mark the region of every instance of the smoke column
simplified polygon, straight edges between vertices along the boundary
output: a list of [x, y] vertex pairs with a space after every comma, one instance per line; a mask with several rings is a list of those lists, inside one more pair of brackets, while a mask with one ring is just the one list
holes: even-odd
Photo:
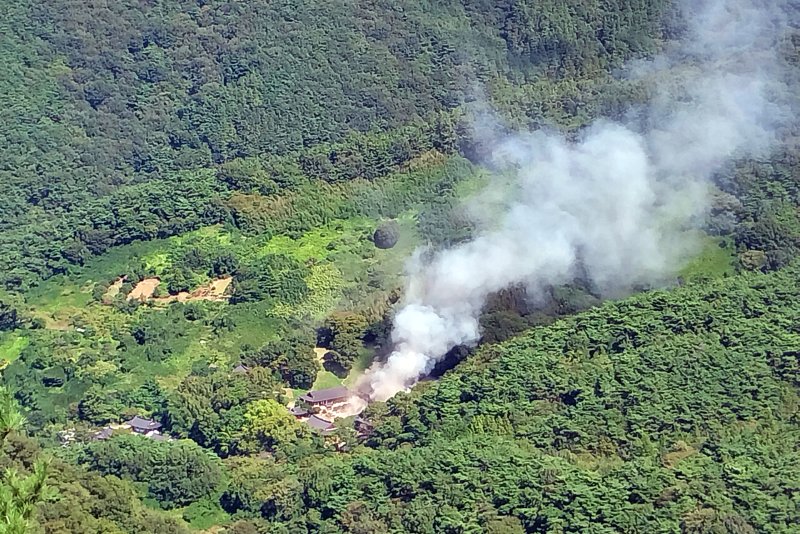
[[504, 203], [502, 214], [474, 240], [437, 253], [425, 261], [420, 251], [410, 262], [408, 283], [402, 307], [395, 315], [392, 337], [395, 349], [385, 362], [374, 365], [362, 379], [361, 388], [374, 400], [385, 400], [416, 383], [455, 345], [476, 343], [480, 337], [478, 317], [488, 295], [516, 283], [524, 283], [532, 291], [574, 279], [577, 264], [599, 290], [609, 295], [620, 294], [636, 284], [663, 282], [673, 274], [687, 251], [683, 229], [705, 210], [707, 185], [711, 174], [730, 158], [761, 152], [771, 145], [771, 119], [781, 114], [764, 96], [776, 74], [778, 62], [773, 50], [788, 18], [777, 2], [750, 0], [726, 0], [713, 2], [694, 2], [685, 9], [688, 28], [684, 40], [655, 60], [632, 67], [635, 76], [657, 77], [666, 73], [665, 82], [677, 86], [658, 93], [646, 111], [638, 114], [635, 127], [601, 120], [593, 125], [576, 142], [539, 132], [506, 138], [497, 142], [493, 163], [513, 174], [511, 201]]

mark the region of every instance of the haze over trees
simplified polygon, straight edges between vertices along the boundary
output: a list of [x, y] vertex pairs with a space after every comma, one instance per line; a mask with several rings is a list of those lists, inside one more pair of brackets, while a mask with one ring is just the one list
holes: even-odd
[[[404, 262], [418, 245], [436, 250], [469, 240], [479, 227], [463, 205], [493, 174], [482, 119], [490, 106], [505, 130], [553, 129], [574, 140], [597, 117], [619, 118], [654, 95], [654, 85], [680, 85], [681, 66], [638, 80], [619, 75], [625, 63], [651, 57], [686, 32], [681, 3], [673, 0], [592, 1], [299, 1], [4, 2], [0, 30], [0, 333], [2, 467], [8, 471], [0, 483], [0, 532], [183, 533], [216, 527], [230, 534], [274, 532], [549, 533], [585, 532], [794, 533], [800, 514], [800, 428], [797, 415], [800, 359], [798, 131], [793, 115], [777, 130], [775, 150], [756, 159], [738, 159], [715, 174], [706, 219], [685, 236], [701, 246], [670, 286], [604, 302], [585, 279], [544, 289], [533, 300], [520, 285], [491, 294], [480, 318], [482, 339], [478, 348], [457, 347], [414, 391], [369, 406], [364, 414], [375, 430], [358, 440], [351, 420], [337, 421], [337, 432], [324, 437], [290, 415], [285, 405], [308, 389], [352, 384], [371, 362], [391, 349], [391, 320], [402, 295]], [[783, 102], [797, 102], [800, 34], [792, 26], [780, 41], [781, 76], [768, 89]], [[101, 441], [96, 432], [138, 416], [154, 419], [171, 442], [117, 430]]]

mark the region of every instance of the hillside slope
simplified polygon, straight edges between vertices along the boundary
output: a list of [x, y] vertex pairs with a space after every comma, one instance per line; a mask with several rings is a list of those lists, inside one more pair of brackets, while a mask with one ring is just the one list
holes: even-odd
[[[5, 125], [0, 140], [5, 148], [0, 163], [2, 222], [0, 265], [6, 287], [24, 288], [116, 245], [178, 233], [227, 219], [218, 201], [231, 193], [227, 184], [201, 171], [236, 158], [292, 153], [326, 142], [342, 142], [351, 133], [384, 132], [460, 106], [480, 83], [506, 100], [513, 87], [531, 86], [548, 109], [531, 116], [536, 121], [579, 115], [574, 82], [555, 93], [547, 85], [550, 80], [583, 78], [589, 84], [628, 57], [652, 51], [659, 39], [666, 2], [628, 2], [603, 10], [594, 2], [581, 2], [569, 9], [557, 2], [438, 2], [434, 3], [327, 1], [186, 2], [182, 1], [88, 3], [67, 0], [4, 2], [0, 112]], [[601, 23], [610, 30], [597, 38], [593, 28]], [[271, 173], [278, 182], [287, 182], [280, 167]]]
[[418, 387], [410, 397], [403, 395], [390, 401], [386, 412], [380, 407], [370, 408], [381, 423], [368, 444], [374, 449], [308, 467], [298, 478], [305, 486], [305, 506], [341, 524], [361, 512], [375, 527], [416, 532], [623, 532], [792, 532], [800, 513], [800, 460], [795, 453], [800, 443], [797, 415], [800, 375], [799, 286], [797, 266], [775, 274], [737, 277], [670, 291], [641, 294], [529, 332], [500, 345], [488, 346], [439, 381]]

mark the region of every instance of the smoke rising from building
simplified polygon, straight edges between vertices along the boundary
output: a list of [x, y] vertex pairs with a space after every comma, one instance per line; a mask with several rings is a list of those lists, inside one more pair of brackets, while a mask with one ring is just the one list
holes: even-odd
[[657, 59], [630, 67], [632, 75], [666, 80], [646, 110], [637, 110], [626, 125], [602, 120], [587, 129], [576, 142], [540, 132], [516, 135], [496, 141], [493, 162], [504, 177], [514, 176], [500, 214], [473, 240], [431, 255], [418, 252], [410, 262], [408, 284], [402, 306], [395, 315], [392, 339], [395, 349], [385, 362], [374, 365], [363, 378], [361, 388], [374, 400], [385, 400], [417, 382], [454, 346], [475, 344], [480, 339], [479, 316], [488, 295], [513, 284], [523, 283], [533, 292], [574, 279], [578, 270], [606, 295], [619, 295], [637, 284], [656, 284], [668, 280], [691, 251], [685, 229], [707, 209], [706, 193], [712, 173], [731, 158], [758, 153], [769, 148], [774, 120], [782, 111], [768, 99], [768, 88], [779, 68], [773, 49], [787, 19], [786, 8], [776, 2], [752, 0], [722, 0], [714, 2], [694, 2], [684, 10], [688, 28], [685, 37]]

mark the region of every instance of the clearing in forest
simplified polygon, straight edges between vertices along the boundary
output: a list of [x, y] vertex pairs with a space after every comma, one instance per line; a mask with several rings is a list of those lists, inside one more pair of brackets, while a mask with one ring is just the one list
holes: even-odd
[[207, 284], [199, 287], [191, 292], [183, 291], [176, 294], [163, 297], [153, 297], [156, 288], [160, 283], [159, 278], [150, 278], [143, 280], [137, 284], [128, 296], [128, 300], [138, 299], [143, 301], [146, 300], [151, 300], [156, 303], [187, 302], [203, 300], [214, 301], [227, 301], [228, 297], [226, 294], [232, 282], [232, 277], [228, 276], [223, 278], [213, 280]]
[[131, 291], [127, 296], [127, 300], [141, 300], [143, 301], [152, 298], [156, 288], [160, 284], [160, 280], [157, 278], [148, 278], [139, 282]]

